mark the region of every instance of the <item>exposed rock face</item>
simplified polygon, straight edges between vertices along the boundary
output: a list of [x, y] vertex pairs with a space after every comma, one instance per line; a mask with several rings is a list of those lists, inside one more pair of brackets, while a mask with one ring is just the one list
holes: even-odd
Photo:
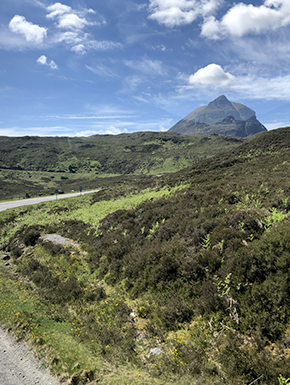
[[216, 134], [228, 136], [244, 137], [258, 133], [258, 132], [267, 131], [267, 129], [256, 119], [255, 112], [242, 104], [231, 102], [223, 95], [206, 105], [201, 107], [200, 107], [192, 112], [169, 129], [170, 131], [186, 135], [207, 135]]

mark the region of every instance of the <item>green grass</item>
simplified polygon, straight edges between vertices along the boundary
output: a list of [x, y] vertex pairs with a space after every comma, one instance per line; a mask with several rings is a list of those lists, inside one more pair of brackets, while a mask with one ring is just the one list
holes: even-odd
[[0, 213], [0, 221], [5, 222], [10, 216], [17, 217], [17, 225], [5, 233], [4, 237], [0, 238], [0, 242], [4, 242], [6, 237], [11, 237], [20, 228], [24, 226], [31, 226], [36, 223], [41, 226], [59, 227], [59, 225], [65, 221], [74, 220], [82, 221], [97, 230], [99, 221], [109, 214], [118, 210], [132, 209], [143, 202], [164, 197], [168, 197], [178, 190], [186, 187], [186, 185], [181, 185], [174, 188], [148, 189], [142, 191], [136, 194], [132, 193], [116, 200], [112, 199], [107, 201], [102, 201], [91, 204], [91, 194], [81, 195], [63, 200], [55, 200], [35, 205], [22, 207]]
[[[290, 128], [268, 133], [232, 151], [211, 160], [205, 160], [177, 173], [152, 179], [140, 178], [123, 183], [116, 179], [114, 185], [91, 196], [88, 195], [5, 211], [0, 214], [1, 249], [12, 257], [9, 268], [0, 261], [0, 321], [19, 338], [31, 341], [47, 366], [54, 372], [68, 379], [74, 376], [79, 384], [94, 382], [108, 384], [215, 384], [246, 385], [253, 384], [278, 385], [280, 378], [288, 379], [290, 335], [289, 324], [289, 214]], [[39, 235], [56, 232], [78, 243], [79, 247], [55, 245], [38, 239]], [[153, 348], [160, 348], [161, 355], [151, 354]]]
[[171, 133], [163, 133], [145, 132], [147, 133], [124, 134], [116, 136], [99, 135], [86, 138], [52, 138], [30, 137], [15, 138], [1, 137], [0, 148], [0, 199], [5, 200], [53, 193], [56, 188], [66, 192], [77, 190], [80, 185], [87, 189], [96, 188], [106, 185], [114, 179], [124, 181], [131, 175], [153, 175], [174, 172], [199, 161], [224, 151], [228, 151], [240, 145], [244, 141], [225, 137], [213, 136], [207, 138], [184, 136]]
[[46, 306], [33, 291], [31, 285], [24, 283], [20, 280], [13, 280], [4, 268], [0, 265], [0, 274], [1, 278], [0, 289], [0, 310], [1, 324], [12, 329], [16, 339], [20, 340], [24, 339], [33, 344], [43, 362], [49, 366], [53, 373], [57, 374], [62, 373], [66, 373], [69, 377], [77, 370], [76, 365], [89, 372], [101, 368], [103, 364], [102, 358], [97, 356], [98, 346], [95, 346], [94, 353], [87, 347], [79, 343], [76, 334], [76, 319], [73, 323], [73, 316], [68, 317], [72, 320], [63, 319], [61, 310], [56, 307]]

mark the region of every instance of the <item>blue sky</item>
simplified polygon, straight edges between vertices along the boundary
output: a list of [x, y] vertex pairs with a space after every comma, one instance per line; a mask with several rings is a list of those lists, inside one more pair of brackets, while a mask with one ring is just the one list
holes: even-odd
[[290, 24], [290, 0], [247, 1], [238, 3], [222, 0], [83, 0], [57, 2], [45, 0], [0, 0], [0, 135], [18, 136], [27, 135], [49, 135], [86, 136], [96, 134], [115, 134], [140, 131], [166, 131], [179, 120], [199, 106], [207, 104], [221, 94], [226, 95], [229, 100], [242, 103], [255, 110], [258, 119], [269, 129], [290, 125], [290, 44], [289, 40]]

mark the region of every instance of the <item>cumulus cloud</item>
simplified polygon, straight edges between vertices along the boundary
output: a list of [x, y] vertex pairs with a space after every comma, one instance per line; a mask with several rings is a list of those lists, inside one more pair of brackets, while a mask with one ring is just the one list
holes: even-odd
[[58, 2], [46, 8], [47, 12], [46, 18], [56, 21], [55, 22], [56, 29], [61, 31], [55, 35], [54, 40], [55, 43], [61, 43], [67, 45], [71, 50], [77, 54], [82, 55], [86, 54], [90, 50], [105, 50], [121, 48], [121, 44], [116, 42], [108, 41], [97, 41], [93, 39], [90, 34], [86, 32], [86, 27], [94, 25], [105, 25], [106, 23], [102, 16], [98, 14], [99, 21], [90, 21], [85, 17], [89, 14], [97, 14], [93, 9], [86, 9], [76, 10], [69, 6]]
[[44, 55], [40, 56], [37, 60], [37, 63], [43, 65], [47, 65], [47, 57]]
[[49, 63], [47, 60], [47, 57], [44, 55], [40, 56], [37, 60], [37, 63], [41, 65], [45, 65], [49, 66], [49, 67], [54, 70], [59, 68], [58, 67], [54, 61], [52, 59]]
[[58, 67], [54, 61], [52, 59], [49, 63], [50, 68], [53, 69], [58, 69]]
[[244, 98], [267, 100], [290, 100], [290, 95], [289, 91], [290, 87], [290, 75], [280, 76], [276, 76], [242, 75], [234, 75], [228, 72], [225, 72], [223, 68], [216, 64], [212, 64], [200, 69], [188, 78], [187, 86], [179, 88], [181, 92], [191, 89], [202, 88], [211, 92], [218, 89], [221, 93], [228, 92], [237, 94], [239, 98]]
[[37, 44], [41, 44], [46, 36], [47, 34], [47, 29], [27, 21], [24, 16], [15, 15], [10, 22], [9, 25], [10, 30], [15, 33], [19, 34], [24, 35], [27, 41], [30, 42]]
[[56, 3], [52, 5], [47, 7], [48, 15], [45, 17], [52, 19], [56, 17], [62, 16], [63, 14], [70, 13], [72, 12], [72, 8], [69, 6], [60, 3]]
[[71, 44], [75, 45], [82, 42], [84, 40], [84, 36], [80, 36], [78, 32], [67, 31], [59, 34], [54, 39], [56, 43], [62, 43]]
[[221, 20], [217, 20], [212, 16], [206, 17], [202, 26], [201, 36], [211, 39], [220, 39], [228, 35], [240, 37], [249, 34], [258, 34], [277, 29], [286, 26], [290, 25], [290, 4], [289, 0], [266, 0], [262, 6], [255, 6], [252, 4], [248, 4], [240, 3], [236, 4], [225, 14]]
[[[46, 8], [49, 13], [45, 16], [49, 19], [57, 19], [57, 25], [56, 23], [57, 28], [68, 29], [72, 30], [77, 29], [81, 30], [87, 25], [92, 25], [97, 23], [87, 21], [84, 17], [80, 17], [80, 12], [75, 11], [69, 6], [60, 3], [56, 3]], [[81, 13], [86, 13], [85, 11], [89, 13], [94, 13], [94, 10], [85, 10]]]
[[67, 14], [60, 17], [58, 26], [59, 28], [68, 29], [82, 29], [87, 25], [92, 24], [85, 19], [78, 16], [74, 14]]
[[149, 9], [151, 13], [148, 19], [156, 20], [159, 24], [163, 24], [169, 27], [173, 27], [192, 23], [196, 18], [200, 16], [205, 16], [214, 13], [217, 8], [222, 0], [206, 0], [202, 1], [198, 0], [150, 0]]
[[235, 83], [235, 77], [231, 74], [223, 70], [222, 67], [216, 64], [211, 64], [200, 69], [189, 77], [189, 83], [193, 85], [198, 85], [211, 86], [209, 85], [218, 86], [226, 86]]
[[214, 16], [210, 16], [206, 18], [205, 17], [202, 27], [201, 32], [201, 36], [211, 39], [216, 40], [220, 39], [222, 36], [223, 32], [225, 32], [225, 28], [216, 20]]
[[240, 37], [249, 34], [259, 34], [290, 25], [290, 4], [289, 0], [264, 0], [263, 4], [259, 6], [251, 4], [239, 3], [235, 3], [221, 19], [218, 20], [213, 16], [224, 0], [150, 0], [149, 9], [150, 14], [148, 18], [154, 20], [159, 23], [168, 27], [173, 27], [190, 24], [195, 20], [200, 17], [204, 18], [201, 28], [201, 35], [207, 38], [216, 40], [221, 39], [227, 36], [233, 36]]

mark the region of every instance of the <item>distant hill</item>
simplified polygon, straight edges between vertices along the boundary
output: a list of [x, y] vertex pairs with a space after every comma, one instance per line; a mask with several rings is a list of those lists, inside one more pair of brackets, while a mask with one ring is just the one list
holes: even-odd
[[[151, 174], [176, 171], [200, 160], [231, 149], [240, 145], [242, 141], [225, 138], [203, 138], [181, 137], [174, 133], [139, 132], [131, 134], [109, 135], [96, 135], [88, 137], [41, 137], [33, 136], [17, 137], [0, 137], [0, 168], [4, 169], [66, 173], [74, 174], [79, 173], [110, 174]], [[209, 150], [208, 141], [212, 143]]]
[[214, 134], [238, 137], [244, 137], [255, 134], [260, 132], [267, 131], [266, 127], [264, 126], [256, 119], [255, 112], [251, 109], [241, 104], [229, 101], [223, 94], [206, 106], [199, 107], [170, 128], [169, 132], [173, 132], [185, 135], [209, 135]]
[[0, 199], [7, 199], [14, 196], [37, 195], [55, 191], [56, 188], [65, 191], [77, 190], [80, 185], [86, 188], [93, 188], [104, 185], [104, 177], [157, 174], [175, 172], [206, 158], [231, 150], [242, 144], [244, 139], [215, 136], [200, 137], [182, 136], [175, 133], [138, 132], [133, 134], [109, 135], [96, 135], [88, 137], [18, 137], [0, 137]]

